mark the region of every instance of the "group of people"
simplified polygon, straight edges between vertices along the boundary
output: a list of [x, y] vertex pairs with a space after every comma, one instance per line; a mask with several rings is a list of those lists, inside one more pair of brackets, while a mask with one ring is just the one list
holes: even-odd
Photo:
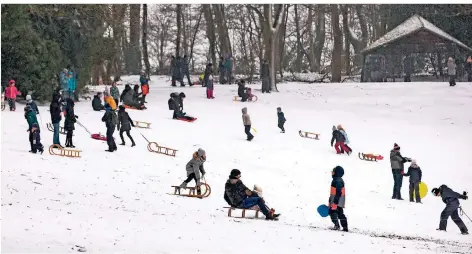
[[219, 74], [219, 83], [222, 84], [232, 84], [233, 60], [231, 54], [227, 54], [226, 57], [221, 56], [219, 60], [218, 70]]
[[75, 101], [78, 101], [78, 94], [76, 91], [77, 87], [76, 82], [77, 84], [77, 75], [74, 70], [71, 69], [69, 70], [65, 68], [59, 75], [59, 80], [60, 86], [62, 89], [64, 98], [71, 98]]
[[176, 56], [171, 56], [171, 62], [170, 75], [172, 79], [171, 87], [172, 86], [176, 87], [176, 81], [179, 81], [181, 86], [184, 87], [185, 85], [183, 80], [186, 76], [188, 83], [189, 86], [193, 86], [193, 83], [191, 82], [189, 70], [189, 58], [185, 54], [183, 58], [177, 54], [177, 58]]

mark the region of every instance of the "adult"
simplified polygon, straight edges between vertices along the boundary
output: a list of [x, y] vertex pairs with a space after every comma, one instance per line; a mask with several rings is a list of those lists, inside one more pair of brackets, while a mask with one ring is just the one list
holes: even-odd
[[67, 147], [76, 148], [74, 147], [72, 138], [73, 136], [73, 132], [75, 129], [75, 123], [78, 118], [74, 111], [74, 102], [71, 98], [67, 98], [66, 101], [65, 120], [64, 124], [64, 128], [67, 132], [66, 137], [66, 141], [65, 146]]
[[182, 87], [185, 86], [183, 82], [181, 69], [180, 64], [181, 66], [181, 61], [180, 56], [176, 56], [178, 57], [176, 58], [173, 56], [172, 55], [171, 68], [172, 81], [171, 85], [175, 87], [176, 85], [176, 81], [179, 81]]
[[404, 163], [409, 162], [411, 162], [411, 159], [402, 156], [400, 152], [400, 147], [399, 145], [395, 143], [393, 148], [390, 152], [390, 160], [393, 178], [394, 179], [394, 183], [392, 199], [403, 200], [401, 196], [401, 189], [403, 180], [404, 168]]
[[456, 79], [456, 65], [453, 58], [451, 57], [448, 58], [447, 67], [449, 79], [449, 82], [450, 86], [455, 86], [456, 84], [455, 77]]
[[224, 58], [222, 57], [221, 56], [219, 62], [218, 66], [219, 78], [219, 83], [221, 84], [225, 84], [225, 78], [226, 72], [224, 62]]
[[262, 92], [265, 93], [270, 93], [271, 88], [270, 83], [270, 73], [269, 64], [267, 60], [263, 60], [263, 62], [261, 66], [261, 72], [262, 88]]
[[106, 136], [108, 148], [107, 152], [113, 152], [117, 150], [117, 147], [115, 142], [113, 136], [114, 131], [117, 124], [117, 118], [116, 114], [112, 110], [109, 104], [105, 104], [105, 113], [102, 118], [102, 122], [105, 122], [106, 127], [107, 131], [106, 132]]
[[101, 97], [102, 93], [100, 92], [98, 92], [94, 97], [92, 101], [92, 107], [94, 111], [99, 111], [104, 110], [104, 105], [102, 104]]
[[141, 71], [140, 76], [140, 80], [142, 95], [142, 99], [143, 103], [148, 103], [145, 100], [146, 95], [149, 93], [149, 78], [146, 77], [144, 71]]
[[53, 133], [54, 131], [53, 138], [53, 143], [62, 147], [59, 136], [59, 126], [61, 119], [62, 121], [61, 112], [60, 96], [58, 93], [54, 93], [52, 97], [52, 100], [50, 104], [50, 108], [51, 122], [53, 126]]
[[140, 109], [138, 110], [145, 109], [145, 108], [143, 104], [136, 101], [134, 101], [135, 96], [134, 92], [135, 93], [133, 89], [131, 89], [130, 85], [126, 85], [120, 97], [120, 101], [124, 103], [123, 104], [131, 108]]
[[131, 139], [132, 145], [130, 146], [134, 147], [135, 143], [131, 135], [130, 134], [131, 126], [135, 126], [132, 120], [129, 115], [125, 110], [125, 107], [122, 105], [119, 106], [118, 117], [118, 122], [117, 127], [122, 143], [119, 145], [125, 145], [123, 134], [125, 131], [130, 141]]
[[442, 185], [438, 188], [433, 188], [432, 193], [436, 196], [441, 196], [442, 200], [446, 205], [445, 209], [441, 212], [439, 228], [436, 230], [442, 231], [446, 231], [448, 218], [451, 217], [454, 222], [459, 228], [463, 235], [468, 235], [468, 230], [466, 226], [459, 216], [458, 211], [460, 207], [460, 203], [458, 199], [462, 199], [466, 200], [468, 199], [467, 192], [464, 191], [462, 195], [454, 191], [445, 185]]
[[404, 80], [404, 82], [411, 82], [411, 76], [414, 71], [414, 67], [413, 58], [410, 56], [406, 56], [404, 59], [403, 63], [405, 75]]
[[115, 100], [115, 103], [118, 107], [119, 103], [120, 97], [120, 92], [117, 86], [117, 82], [118, 80], [114, 79], [116, 80], [112, 83], [112, 87], [110, 89], [110, 93], [114, 100]]
[[184, 56], [181, 62], [181, 72], [183, 76], [183, 77], [187, 77], [188, 82], [189, 86], [193, 86], [193, 82], [192, 84], [189, 73], [189, 61], [190, 61], [187, 56], [188, 55], [184, 55]]
[[266, 205], [264, 199], [254, 194], [250, 189], [246, 187], [240, 179], [241, 177], [241, 172], [237, 169], [233, 169], [230, 174], [228, 179], [225, 184], [225, 189], [224, 198], [227, 203], [232, 207], [240, 208], [245, 209], [249, 209], [255, 206], [257, 206], [266, 217], [267, 220], [273, 220], [277, 218], [280, 214], [273, 214], [270, 210]]
[[468, 82], [472, 82], [472, 56], [469, 56], [466, 61], [465, 68], [465, 70], [467, 74], [467, 78]]
[[75, 74], [71, 69], [68, 73], [68, 81], [69, 97], [73, 99], [75, 101], [77, 101], [78, 97], [76, 93], [76, 81]]
[[60, 80], [60, 86], [62, 90], [65, 95], [66, 98], [69, 98], [69, 82], [68, 71], [67, 69], [63, 69], [59, 76]]
[[226, 59], [225, 60], [225, 65], [224, 63], [225, 68], [226, 80], [230, 85], [232, 82], [232, 75], [233, 63], [232, 58], [230, 54], [228, 54]]

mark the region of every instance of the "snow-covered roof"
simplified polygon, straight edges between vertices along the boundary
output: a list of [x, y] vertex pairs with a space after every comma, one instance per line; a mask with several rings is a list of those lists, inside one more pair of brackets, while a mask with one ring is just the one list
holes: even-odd
[[364, 49], [361, 53], [366, 53], [378, 48], [386, 45], [393, 42], [406, 36], [414, 33], [422, 29], [434, 34], [446, 40], [450, 41], [463, 48], [467, 50], [472, 51], [472, 49], [434, 25], [425, 19], [418, 15], [414, 15], [393, 29]]

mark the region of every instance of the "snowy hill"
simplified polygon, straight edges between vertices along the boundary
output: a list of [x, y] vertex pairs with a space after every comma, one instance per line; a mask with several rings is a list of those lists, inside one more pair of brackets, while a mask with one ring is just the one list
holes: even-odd
[[[82, 151], [82, 158], [66, 158], [44, 154], [29, 154], [27, 127], [20, 105], [17, 112], [2, 111], [2, 252], [75, 252], [80, 245], [88, 252], [181, 253], [472, 253], [472, 237], [461, 235], [455, 224], [449, 219], [448, 232], [436, 232], [444, 203], [429, 193], [420, 205], [408, 202], [408, 178], [404, 179], [402, 190], [403, 201], [391, 200], [393, 182], [388, 156], [395, 142], [401, 146], [403, 155], [416, 159], [423, 172], [423, 180], [431, 188], [446, 184], [456, 191], [470, 190], [472, 182], [472, 85], [461, 83], [452, 88], [445, 83], [317, 84], [279, 84], [281, 92], [268, 95], [255, 92], [260, 99], [254, 103], [233, 102], [232, 97], [237, 94], [235, 86], [215, 86], [215, 100], [206, 100], [204, 87], [171, 88], [165, 77], [152, 77], [146, 111], [127, 110], [133, 120], [152, 122], [151, 129], [132, 129], [131, 133], [137, 143], [135, 148], [118, 146], [118, 152], [106, 153], [106, 142], [91, 139], [84, 129], [77, 125], [73, 143]], [[269, 204], [282, 214], [279, 221], [271, 221], [228, 218], [223, 195], [225, 182], [232, 168], [240, 168], [245, 186], [260, 185]], [[346, 233], [330, 231], [331, 221], [318, 215], [316, 208], [328, 201], [332, 167], [342, 165], [345, 169], [346, 199], [345, 212], [352, 232]], [[207, 151], [206, 179], [213, 189], [209, 198], [199, 199], [166, 195], [174, 190], [169, 186], [180, 184], [186, 177], [185, 165], [200, 146]], [[105, 133], [105, 125], [100, 121], [103, 113], [92, 111], [90, 100], [76, 103], [76, 110], [80, 122], [94, 133]], [[199, 119], [192, 123], [172, 120], [172, 112], [167, 109], [167, 98], [172, 91], [186, 92], [185, 112]], [[330, 143], [332, 125], [342, 124], [348, 133], [354, 153], [350, 156], [336, 154]], [[140, 132], [152, 141], [178, 150], [176, 158], [148, 152]], [[247, 106], [256, 132], [253, 142], [246, 142], [240, 108]], [[43, 145], [50, 146], [53, 134], [44, 127], [51, 120], [46, 107], [41, 107]], [[382, 154], [386, 159], [379, 162], [368, 162], [357, 159], [357, 152]], [[276, 110], [280, 105], [287, 119], [285, 135], [278, 132]], [[299, 130], [321, 133], [320, 140], [303, 139], [298, 134]], [[465, 212], [472, 216], [472, 201], [460, 200]], [[138, 77], [124, 77], [124, 83], [138, 83]], [[472, 224], [466, 217], [462, 218], [471, 231]], [[120, 135], [115, 131], [117, 143]]]

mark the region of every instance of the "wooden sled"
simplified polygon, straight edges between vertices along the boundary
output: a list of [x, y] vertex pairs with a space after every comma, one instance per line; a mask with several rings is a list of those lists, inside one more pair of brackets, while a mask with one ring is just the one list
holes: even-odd
[[371, 161], [376, 161], [384, 159], [382, 158], [384, 157], [380, 155], [370, 154], [358, 153], [359, 158], [362, 160]]
[[[56, 155], [66, 157], [79, 158], [81, 157], [80, 154], [82, 151], [80, 150], [64, 148], [56, 144], [54, 144], [49, 147], [49, 153], [52, 155]], [[55, 150], [59, 150], [59, 153], [56, 153]]]
[[228, 217], [232, 217], [232, 212], [234, 210], [241, 210], [241, 216], [239, 217], [233, 216], [235, 218], [246, 218], [246, 212], [247, 210], [251, 211], [255, 211], [255, 218], [259, 218], [259, 212], [261, 212], [258, 206], [256, 205], [250, 208], [245, 209], [241, 208], [229, 207], [224, 207], [222, 208], [228, 209]]
[[150, 129], [150, 127], [151, 123], [139, 121], [134, 121], [135, 126], [133, 127], [142, 128]]
[[[252, 102], [256, 102], [258, 100], [257, 96], [253, 95], [249, 97], [247, 101]], [[241, 101], [240, 97], [238, 96], [234, 96], [233, 101]]]
[[[201, 190], [205, 189], [204, 190], [204, 192], [200, 195], [196, 194], [197, 190], [197, 187], [183, 187], [185, 188], [178, 186], [170, 186], [174, 188], [174, 193], [170, 195], [175, 195], [189, 197], [205, 198], [209, 196], [211, 193], [211, 187], [206, 183], [202, 183], [200, 187]], [[189, 191], [188, 194], [181, 194], [181, 189], [187, 190]]]
[[307, 138], [319, 140], [319, 136], [320, 134], [313, 133], [309, 132], [305, 132], [300, 130], [299, 133], [300, 136], [304, 138]]
[[[52, 124], [50, 123], [46, 123], [47, 129], [52, 132], [54, 132], [54, 128]], [[59, 126], [59, 133], [65, 135], [66, 135], [66, 131], [65, 131], [64, 127]]]
[[166, 147], [160, 146], [155, 142], [149, 142], [147, 147], [150, 152], [154, 152], [159, 154], [163, 154], [168, 156], [172, 156], [175, 157], [178, 150]]

